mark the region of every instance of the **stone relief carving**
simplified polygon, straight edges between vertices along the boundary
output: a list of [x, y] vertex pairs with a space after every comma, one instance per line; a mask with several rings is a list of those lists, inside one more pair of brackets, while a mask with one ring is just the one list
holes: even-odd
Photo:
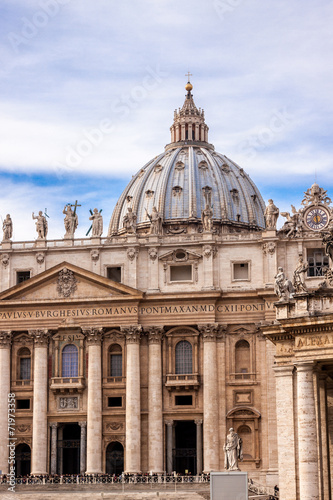
[[46, 238], [48, 231], [48, 223], [46, 217], [44, 216], [42, 211], [39, 211], [38, 215], [35, 216], [33, 211], [32, 214], [32, 219], [37, 221], [36, 222], [36, 230], [38, 235], [38, 239], [46, 239]]
[[59, 273], [59, 274], [57, 282], [57, 289], [59, 296], [68, 297], [74, 293], [76, 291], [77, 287], [77, 281], [74, 274], [70, 269], [64, 268]]
[[327, 207], [330, 203], [331, 205], [331, 200], [327, 195], [327, 191], [322, 188], [320, 188], [318, 184], [314, 183], [304, 194], [305, 195], [301, 203], [304, 207], [306, 207], [312, 204], [316, 205], [323, 204]]
[[9, 213], [8, 215], [7, 213], [6, 217], [3, 222], [3, 240], [1, 241], [10, 241], [10, 240], [12, 237], [13, 231], [13, 227], [12, 220]]
[[176, 225], [171, 225], [167, 228], [166, 233], [169, 234], [173, 234], [177, 235], [178, 234], [187, 233], [188, 229], [187, 226], [178, 224], [174, 224]]
[[105, 426], [105, 430], [108, 431], [117, 431], [124, 428], [124, 424], [120, 422], [110, 422], [112, 423], [107, 423]]
[[21, 433], [25, 433], [30, 431], [31, 430], [31, 426], [26, 424], [22, 424], [17, 426], [17, 430]]
[[2, 254], [1, 258], [1, 262], [4, 267], [6, 268], [8, 266], [10, 258], [10, 255], [6, 253], [7, 254]]
[[97, 262], [99, 259], [99, 250], [95, 249], [93, 249], [92, 251], [91, 249], [90, 255], [93, 262]]
[[62, 410], [67, 409], [72, 409], [70, 410], [77, 409], [78, 409], [78, 397], [59, 397], [58, 400], [58, 409]]
[[134, 248], [128, 248], [127, 252], [127, 256], [130, 261], [133, 262], [134, 260], [138, 255], [138, 249]]
[[276, 228], [277, 221], [279, 214], [279, 210], [274, 204], [273, 200], [269, 199], [264, 213], [266, 224], [266, 229], [270, 229], [275, 230]]
[[292, 298], [295, 291], [291, 282], [288, 278], [286, 278], [285, 274], [282, 267], [278, 267], [278, 272], [275, 276], [275, 281], [274, 290], [276, 294], [279, 298], [279, 301], [288, 301]]
[[304, 262], [302, 257], [299, 257], [298, 261], [298, 265], [294, 271], [293, 278], [293, 286], [297, 294], [298, 293], [302, 293], [307, 292], [307, 288], [305, 282], [305, 278], [308, 268], [309, 267], [307, 262]]
[[276, 246], [275, 242], [265, 242], [262, 247], [264, 256], [265, 255], [273, 255], [275, 252]]
[[45, 253], [43, 252], [38, 252], [36, 255], [36, 260], [39, 265], [43, 264], [45, 260]]
[[148, 253], [149, 256], [152, 261], [155, 261], [156, 260], [158, 255], [158, 251], [157, 248], [149, 248]]
[[243, 459], [242, 444], [242, 440], [239, 436], [234, 430], [233, 428], [230, 428], [227, 437], [226, 442], [223, 448], [225, 455], [225, 470], [239, 470], [238, 463], [239, 459], [241, 462]]
[[133, 211], [131, 207], [127, 207], [127, 213], [123, 218], [123, 226], [127, 234], [135, 234], [136, 232], [136, 223], [137, 217], [135, 213]]

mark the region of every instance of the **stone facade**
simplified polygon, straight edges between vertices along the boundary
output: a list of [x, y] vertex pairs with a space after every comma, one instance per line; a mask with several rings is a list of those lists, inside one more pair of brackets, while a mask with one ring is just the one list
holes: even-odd
[[[256, 220], [213, 218], [210, 230], [203, 228], [201, 217], [165, 224], [162, 210], [160, 229], [151, 233], [148, 221], [138, 220], [134, 233], [112, 224], [107, 238], [66, 239], [18, 243], [4, 239], [0, 251], [1, 292], [0, 297], [0, 422], [7, 421], [7, 394], [15, 392], [17, 449], [25, 444], [31, 451], [31, 460], [22, 460], [20, 467], [35, 473], [167, 472], [206, 472], [224, 469], [224, 445], [229, 428], [233, 427], [242, 440], [244, 458], [239, 466], [254, 479], [270, 487], [279, 483], [283, 500], [329, 499], [333, 424], [333, 390], [331, 366], [333, 357], [331, 295], [315, 293], [323, 277], [325, 254], [320, 233], [297, 218], [298, 236], [288, 230], [277, 231], [272, 223], [266, 231], [259, 224], [265, 210], [261, 207]], [[287, 302], [276, 300], [274, 282], [278, 267], [282, 266], [286, 275], [292, 277], [300, 256], [310, 265], [304, 280], [309, 293]], [[8, 472], [7, 447], [8, 435], [5, 423], [0, 429], [0, 470]], [[180, 120], [189, 120], [192, 113], [184, 111], [176, 120], [172, 141], [177, 141]], [[236, 174], [233, 178], [236, 183], [247, 183], [244, 172], [234, 166]], [[117, 206], [112, 220], [121, 221], [121, 208]], [[179, 166], [174, 183], [178, 187], [182, 170]], [[196, 145], [182, 145], [191, 156]], [[30, 279], [17, 283], [22, 273], [28, 273]], [[255, 198], [254, 193], [246, 208], [251, 212]], [[225, 164], [224, 169], [230, 175], [231, 167]], [[203, 197], [203, 203], [209, 202], [209, 195]], [[157, 176], [162, 171], [154, 166]]]

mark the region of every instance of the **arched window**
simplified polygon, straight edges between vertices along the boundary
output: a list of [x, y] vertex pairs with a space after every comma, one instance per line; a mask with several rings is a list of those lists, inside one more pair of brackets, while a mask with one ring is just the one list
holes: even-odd
[[181, 341], [177, 343], [175, 351], [175, 364], [176, 374], [192, 374], [192, 346], [190, 342], [186, 341]]
[[62, 377], [78, 377], [78, 350], [76, 346], [72, 344], [68, 344], [63, 348], [62, 353]]
[[110, 354], [110, 376], [113, 377], [122, 377], [122, 351], [121, 346], [117, 344], [113, 344], [110, 348], [109, 350]]
[[29, 349], [25, 347], [22, 347], [18, 352], [18, 375], [20, 380], [30, 380], [31, 376], [31, 354]]

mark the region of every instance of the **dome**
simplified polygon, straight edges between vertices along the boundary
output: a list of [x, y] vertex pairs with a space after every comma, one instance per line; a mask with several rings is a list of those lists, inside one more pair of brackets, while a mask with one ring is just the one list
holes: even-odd
[[213, 227], [224, 225], [240, 229], [250, 230], [261, 229], [265, 227], [264, 213], [265, 205], [260, 193], [250, 177], [234, 162], [222, 154], [215, 152], [214, 146], [208, 143], [208, 129], [204, 119], [204, 111], [196, 108], [191, 92], [192, 86], [187, 93], [183, 107], [175, 111], [173, 124], [171, 128], [171, 143], [166, 146], [164, 152], [147, 163], [132, 179], [118, 200], [111, 219], [109, 229], [109, 236], [125, 232], [123, 222], [128, 210], [134, 214], [137, 232], [146, 232], [150, 225], [150, 220], [153, 209], [158, 212], [166, 233], [185, 224], [201, 224], [202, 213], [208, 205], [212, 212]]

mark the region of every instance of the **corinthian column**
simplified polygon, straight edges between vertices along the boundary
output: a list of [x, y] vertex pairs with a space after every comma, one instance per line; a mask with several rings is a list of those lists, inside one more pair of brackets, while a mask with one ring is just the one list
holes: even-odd
[[[7, 422], [9, 413], [8, 412], [9, 406], [8, 399], [12, 399], [8, 397], [10, 390], [10, 363], [11, 343], [12, 335], [10, 331], [0, 331], [0, 423], [1, 421], [0, 430], [0, 469], [4, 475], [8, 473], [8, 439], [9, 435]], [[15, 404], [11, 408], [15, 409]], [[15, 415], [14, 411], [11, 415]]]
[[50, 334], [47, 330], [32, 330], [28, 333], [34, 338], [34, 379], [33, 402], [33, 420], [32, 443], [32, 461], [31, 474], [38, 475], [43, 474], [47, 474], [48, 435], [47, 416], [48, 386], [48, 345]]
[[318, 468], [317, 441], [316, 416], [313, 377], [313, 370], [314, 366], [312, 362], [297, 363], [297, 391], [298, 413], [298, 439], [299, 461], [299, 480], [300, 498], [303, 500], [319, 500]]
[[130, 326], [121, 328], [125, 334], [126, 338], [126, 446], [125, 467], [127, 473], [141, 473], [141, 418], [140, 395], [140, 338], [141, 326]]
[[218, 385], [217, 374], [217, 359], [216, 338], [218, 331], [218, 324], [207, 325], [198, 325], [199, 330], [202, 334], [203, 344], [203, 439], [204, 445], [203, 462], [204, 472], [207, 473], [219, 470], [219, 438], [217, 426], [218, 418], [218, 398], [216, 397]]
[[101, 345], [103, 328], [88, 328], [82, 330], [86, 338], [86, 344], [88, 348], [88, 389], [87, 412], [87, 467], [86, 474], [97, 474], [102, 473], [102, 377], [101, 366], [102, 362], [101, 355]]
[[149, 442], [148, 446], [149, 470], [154, 473], [163, 473], [163, 427], [162, 404], [162, 375], [161, 344], [163, 327], [152, 327], [148, 329], [149, 357], [148, 390], [148, 432]]

